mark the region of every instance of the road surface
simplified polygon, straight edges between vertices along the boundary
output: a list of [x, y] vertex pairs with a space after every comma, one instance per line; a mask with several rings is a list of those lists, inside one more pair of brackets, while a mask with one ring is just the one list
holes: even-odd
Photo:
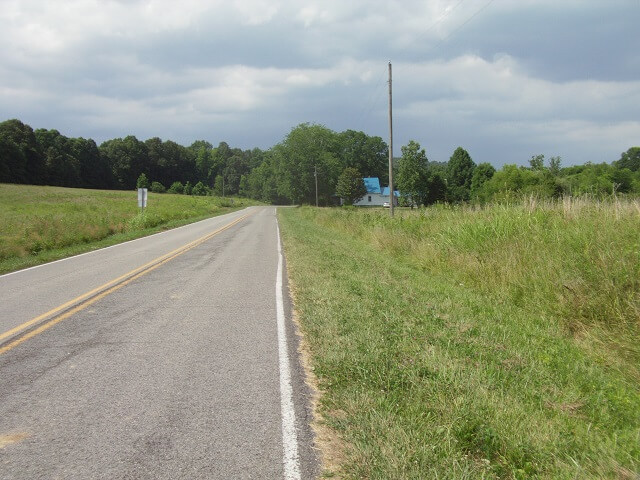
[[318, 473], [309, 421], [308, 391], [296, 356], [297, 339], [289, 317], [290, 310], [284, 269], [274, 208], [255, 207], [135, 241], [0, 277], [0, 479], [273, 479], [314, 478]]

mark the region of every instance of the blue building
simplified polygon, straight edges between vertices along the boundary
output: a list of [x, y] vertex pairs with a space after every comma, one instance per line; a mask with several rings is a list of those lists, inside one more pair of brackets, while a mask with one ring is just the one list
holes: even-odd
[[[383, 206], [389, 202], [389, 187], [381, 187], [380, 184], [379, 178], [375, 177], [365, 177], [363, 179], [367, 192], [360, 200], [354, 203], [355, 206]], [[394, 190], [394, 206], [398, 205], [399, 192]]]

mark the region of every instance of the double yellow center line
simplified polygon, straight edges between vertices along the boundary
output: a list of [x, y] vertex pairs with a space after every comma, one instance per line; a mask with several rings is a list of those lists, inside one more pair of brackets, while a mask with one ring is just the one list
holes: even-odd
[[215, 236], [239, 223], [254, 213], [250, 212], [242, 216], [228, 224], [196, 240], [155, 259], [127, 273], [65, 303], [22, 324], [12, 329], [0, 334], [0, 341], [17, 334], [49, 318], [50, 319], [36, 328], [25, 333], [9, 343], [0, 347], [0, 355], [1, 355], [68, 318], [128, 284], [190, 250], [200, 245]]

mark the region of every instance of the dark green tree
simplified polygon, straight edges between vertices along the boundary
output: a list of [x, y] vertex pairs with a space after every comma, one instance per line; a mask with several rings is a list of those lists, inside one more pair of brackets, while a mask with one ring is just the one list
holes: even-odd
[[184, 185], [179, 181], [175, 181], [177, 182], [173, 182], [167, 191], [168, 193], [175, 194], [183, 194], [184, 192]]
[[0, 123], [0, 174], [5, 182], [16, 183], [44, 184], [46, 180], [46, 169], [44, 157], [38, 145], [33, 129], [19, 120], [12, 119]]
[[529, 162], [531, 170], [538, 171], [542, 171], [544, 168], [544, 164], [545, 156], [542, 154], [538, 154], [540, 155], [535, 155], [530, 158]]
[[351, 205], [361, 199], [367, 192], [362, 175], [356, 168], [350, 167], [346, 167], [338, 178], [336, 190], [336, 195], [343, 199], [345, 205]]
[[129, 190], [135, 188], [137, 179], [140, 174], [148, 170], [148, 149], [146, 144], [140, 141], [134, 136], [131, 135], [124, 138], [120, 138], [109, 140], [101, 144], [99, 148], [100, 152], [108, 161], [110, 165], [118, 188]]
[[383, 184], [388, 183], [388, 146], [379, 136], [371, 137], [360, 131], [347, 130], [337, 135], [337, 154], [342, 164], [346, 167], [350, 167], [355, 168], [361, 172], [364, 177], [378, 177]]
[[458, 202], [468, 201], [470, 197], [471, 186], [471, 182], [476, 166], [467, 151], [461, 147], [458, 147], [450, 158], [448, 164], [447, 177], [447, 181], [449, 193], [449, 201]]
[[150, 183], [147, 176], [143, 173], [141, 173], [136, 182], [136, 188], [149, 188], [150, 184]]
[[252, 170], [248, 177], [249, 191], [249, 196], [255, 199], [274, 204], [290, 204], [292, 200], [284, 196], [278, 194], [277, 176], [272, 151], [267, 151], [264, 156], [264, 161], [258, 166]]
[[398, 169], [396, 177], [396, 185], [401, 194], [409, 199], [411, 205], [419, 205], [427, 195], [427, 165], [428, 161], [425, 150], [421, 148], [418, 142], [411, 140], [407, 145], [401, 147], [402, 155], [398, 164]]
[[79, 161], [80, 171], [81, 185], [76, 185], [88, 188], [95, 188], [108, 189], [113, 187], [114, 183], [111, 169], [107, 160], [101, 154], [94, 140], [81, 138], [74, 138], [70, 140], [72, 155]]
[[233, 151], [225, 141], [219, 143], [218, 147], [214, 148], [211, 153], [210, 168], [208, 174], [208, 178], [210, 181], [215, 180], [216, 176], [222, 175], [225, 168], [226, 168], [228, 159], [233, 155]]
[[630, 147], [626, 152], [622, 153], [620, 159], [614, 163], [616, 167], [621, 168], [627, 168], [633, 172], [640, 171], [640, 147]]
[[0, 131], [0, 183], [27, 183], [26, 166], [26, 160], [23, 152], [17, 144], [7, 135]]
[[155, 181], [154, 180], [151, 184], [150, 190], [155, 193], [163, 193], [167, 192], [165, 187], [162, 183]]
[[199, 182], [193, 187], [192, 194], [192, 195], [201, 196], [206, 196], [210, 194], [210, 189], [205, 185], [201, 182]]
[[633, 172], [627, 168], [613, 168], [610, 174], [613, 185], [613, 190], [617, 193], [629, 193], [633, 191], [634, 177]]
[[557, 176], [560, 174], [562, 161], [560, 156], [555, 156], [550, 158], [549, 163], [549, 171], [553, 176]]
[[247, 175], [243, 175], [240, 177], [239, 188], [238, 192], [240, 196], [247, 197], [249, 196], [249, 188], [248, 177]]
[[473, 173], [471, 182], [470, 195], [472, 199], [478, 199], [483, 200], [480, 198], [480, 193], [484, 184], [494, 176], [496, 169], [490, 164], [485, 162], [480, 164], [475, 168]]
[[195, 164], [195, 154], [189, 149], [169, 140], [163, 142], [158, 136], [145, 141], [144, 143], [147, 149], [148, 169], [149, 176], [164, 185], [171, 184], [174, 180], [183, 181], [194, 178], [196, 169]]
[[342, 165], [335, 153], [336, 147], [336, 133], [322, 125], [302, 124], [292, 129], [283, 142], [272, 148], [271, 158], [276, 180], [278, 198], [285, 198], [294, 203], [315, 204], [315, 172], [318, 177], [318, 196], [320, 205], [327, 205], [331, 203], [331, 198], [334, 194], [338, 178], [343, 169]]
[[198, 181], [202, 181], [212, 185], [212, 179], [209, 175], [212, 173], [213, 161], [213, 147], [209, 142], [199, 141], [194, 143], [189, 147], [195, 156], [195, 170]]
[[422, 197], [422, 203], [425, 205], [431, 205], [436, 203], [445, 201], [447, 193], [447, 186], [441, 173], [436, 169], [431, 169], [428, 164], [427, 169], [425, 187], [426, 187]]
[[214, 185], [213, 190], [215, 194], [219, 196], [223, 196], [226, 194], [223, 176], [221, 175], [217, 175], [214, 180]]
[[248, 172], [249, 169], [242, 151], [238, 149], [236, 149], [232, 156], [226, 160], [226, 166], [222, 169], [225, 181], [225, 193], [229, 195], [234, 195], [239, 192], [240, 180], [243, 174]]
[[84, 183], [81, 179], [82, 168], [78, 158], [79, 154], [73, 147], [76, 141], [63, 135], [58, 131], [54, 129], [49, 130], [43, 129], [39, 129], [35, 131], [35, 136], [39, 146], [44, 155], [46, 169], [47, 171], [47, 184], [52, 185], [70, 187], [81, 187]]

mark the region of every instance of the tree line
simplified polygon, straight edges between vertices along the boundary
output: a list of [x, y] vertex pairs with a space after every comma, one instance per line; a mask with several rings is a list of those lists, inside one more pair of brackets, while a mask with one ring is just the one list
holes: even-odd
[[215, 148], [208, 142], [199, 139], [187, 148], [170, 140], [163, 141], [156, 137], [142, 141], [133, 136], [108, 140], [98, 146], [92, 139], [66, 137], [56, 130], [39, 129], [35, 130], [17, 119], [0, 122], [0, 182], [102, 189], [132, 189], [136, 187], [138, 178], [144, 174], [157, 184], [168, 187], [174, 183], [216, 185], [222, 190], [223, 176], [226, 180], [225, 188], [228, 194], [239, 194], [240, 180], [261, 162], [263, 153], [260, 149], [246, 150], [231, 147], [223, 141]]
[[[357, 198], [364, 188], [358, 177], [379, 177], [382, 185], [388, 185], [388, 146], [381, 138], [352, 130], [337, 132], [320, 125], [304, 123], [293, 128], [282, 141], [268, 150], [233, 148], [223, 141], [216, 147], [204, 140], [195, 141], [188, 147], [156, 137], [142, 141], [133, 136], [108, 140], [98, 146], [92, 139], [66, 137], [56, 130], [34, 129], [16, 119], [0, 122], [0, 183], [17, 183], [103, 189], [132, 189], [141, 184], [149, 185], [154, 191], [193, 194], [240, 195], [275, 204], [316, 204], [330, 205], [338, 203], [337, 191], [344, 197]], [[551, 196], [589, 193], [599, 195], [618, 193], [640, 195], [640, 147], [632, 147], [613, 163], [588, 164], [563, 168], [559, 157], [551, 157], [547, 162], [542, 154], [531, 157], [528, 167], [505, 165], [499, 171], [488, 163], [475, 164], [467, 151], [458, 147], [447, 162], [431, 162], [418, 142], [411, 141], [401, 148], [401, 157], [394, 159], [395, 186], [402, 193], [401, 202], [407, 205], [428, 205], [439, 202], [487, 202], [524, 194]]]
[[424, 149], [416, 141], [410, 141], [408, 145], [402, 147], [402, 155], [397, 164], [397, 186], [402, 194], [400, 201], [412, 205], [428, 205], [439, 202], [456, 203], [467, 202], [482, 203], [515, 199], [527, 195], [534, 195], [545, 198], [588, 194], [600, 197], [619, 194], [640, 195], [640, 147], [632, 147], [622, 153], [620, 158], [610, 164], [604, 163], [597, 164], [591, 163], [563, 168], [561, 158], [557, 155], [546, 160], [544, 155], [534, 155], [529, 160], [529, 166], [518, 166], [514, 164], [506, 164], [498, 171], [489, 163], [475, 164], [467, 151], [459, 146], [453, 153], [448, 162], [429, 162]]
[[141, 182], [161, 191], [166, 190], [173, 193], [194, 193], [198, 194], [241, 195], [272, 203], [310, 203], [316, 192], [312, 187], [317, 174], [320, 202], [328, 204], [335, 192], [335, 185], [344, 165], [355, 166], [364, 175], [386, 177], [387, 145], [382, 139], [351, 130], [338, 134], [322, 126], [305, 124], [298, 126], [280, 143], [267, 151], [256, 148], [248, 150], [230, 147], [226, 142], [220, 142], [217, 147], [206, 141], [199, 140], [186, 147], [169, 140], [164, 141], [156, 137], [143, 141], [132, 135], [105, 141], [99, 146], [91, 139], [65, 137], [58, 130], [34, 129], [19, 120], [13, 119], [0, 123], [0, 183], [15, 183], [101, 189], [134, 189]]

